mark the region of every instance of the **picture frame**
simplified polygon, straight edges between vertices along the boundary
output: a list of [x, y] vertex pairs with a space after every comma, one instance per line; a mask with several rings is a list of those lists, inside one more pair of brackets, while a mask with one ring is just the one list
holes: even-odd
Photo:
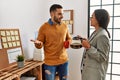
[[74, 25], [73, 16], [73, 10], [64, 10], [63, 18], [63, 22], [68, 26], [69, 32], [71, 34], [73, 34], [73, 30], [74, 26], [72, 25]]

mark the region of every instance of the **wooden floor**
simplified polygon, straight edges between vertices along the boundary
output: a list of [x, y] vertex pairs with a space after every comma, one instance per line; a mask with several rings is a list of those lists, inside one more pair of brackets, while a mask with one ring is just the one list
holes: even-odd
[[55, 80], [59, 80], [59, 76], [56, 76]]

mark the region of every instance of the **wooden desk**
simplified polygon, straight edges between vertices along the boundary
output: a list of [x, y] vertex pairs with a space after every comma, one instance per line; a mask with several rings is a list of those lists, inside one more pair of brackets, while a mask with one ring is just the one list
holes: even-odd
[[0, 71], [0, 80], [14, 80], [12, 79], [16, 80], [20, 80], [21, 75], [29, 71], [34, 70], [34, 74], [36, 75], [37, 80], [42, 80], [42, 66], [43, 62], [30, 60], [31, 61], [27, 61], [26, 60], [25, 65], [23, 68], [19, 68], [18, 69], [17, 64], [15, 64], [1, 70]]

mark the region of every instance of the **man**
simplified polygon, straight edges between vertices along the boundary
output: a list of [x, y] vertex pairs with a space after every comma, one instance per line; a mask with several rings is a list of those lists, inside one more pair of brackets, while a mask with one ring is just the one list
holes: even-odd
[[68, 31], [68, 27], [63, 23], [62, 24], [63, 13], [62, 6], [58, 4], [53, 4], [50, 8], [50, 14], [51, 18], [40, 27], [38, 35], [37, 40], [34, 41], [36, 48], [40, 48], [39, 49], [43, 47], [44, 45], [44, 53], [45, 57], [44, 61], [45, 61], [44, 65], [43, 65], [45, 73], [45, 79], [48, 80], [55, 80], [55, 76], [56, 72], [58, 72], [60, 80], [67, 80], [68, 72], [68, 56], [66, 50], [66, 48], [68, 48], [71, 41], [71, 37]]

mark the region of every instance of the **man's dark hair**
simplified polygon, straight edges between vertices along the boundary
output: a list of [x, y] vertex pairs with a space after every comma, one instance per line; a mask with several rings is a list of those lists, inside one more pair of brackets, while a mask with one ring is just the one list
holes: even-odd
[[63, 7], [61, 5], [57, 4], [53, 4], [50, 8], [50, 12], [55, 11], [57, 10], [55, 9], [62, 9]]

